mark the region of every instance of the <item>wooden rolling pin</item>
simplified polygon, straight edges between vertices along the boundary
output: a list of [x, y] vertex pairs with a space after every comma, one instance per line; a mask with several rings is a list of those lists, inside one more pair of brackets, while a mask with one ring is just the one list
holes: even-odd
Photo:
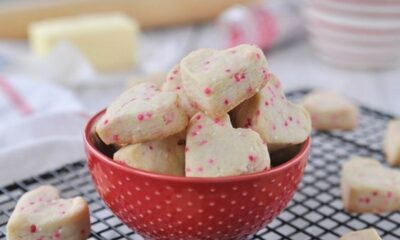
[[249, 2], [253, 0], [111, 0], [32, 0], [8, 0], [0, 2], [0, 37], [5, 38], [25, 38], [27, 35], [27, 27], [31, 22], [48, 18], [88, 13], [117, 11], [122, 12], [133, 17], [138, 21], [142, 28], [149, 28], [191, 23], [206, 21], [215, 17], [222, 11], [233, 4]]

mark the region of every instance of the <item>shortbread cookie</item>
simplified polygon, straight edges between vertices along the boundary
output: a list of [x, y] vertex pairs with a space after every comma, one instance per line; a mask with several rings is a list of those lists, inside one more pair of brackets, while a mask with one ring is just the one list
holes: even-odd
[[180, 69], [179, 65], [177, 65], [169, 72], [162, 87], [163, 92], [164, 91], [170, 91], [175, 92], [178, 94], [180, 102], [181, 107], [185, 110], [187, 114], [191, 117], [196, 113], [199, 111], [198, 107], [196, 104], [189, 100], [182, 86], [182, 83]]
[[267, 66], [267, 62], [261, 49], [252, 45], [243, 44], [236, 47], [220, 51], [212, 49], [200, 49], [191, 53], [183, 59], [180, 64], [181, 74], [183, 86], [186, 93], [193, 103], [210, 116], [222, 116], [245, 100], [251, 97], [261, 89], [268, 80], [269, 76]]
[[261, 137], [267, 144], [270, 151], [275, 151], [291, 145], [301, 143], [307, 139], [311, 131], [311, 123], [309, 115], [305, 109], [302, 106], [294, 104], [287, 100], [282, 89], [280, 82], [272, 73], [270, 79], [266, 85], [260, 92], [250, 99], [240, 105], [232, 111], [232, 116], [235, 127], [241, 127], [250, 128], [259, 133]]
[[310, 114], [311, 115], [313, 128], [320, 130], [332, 130], [336, 129], [341, 130], [351, 130], [357, 127], [358, 123], [358, 118], [359, 112], [357, 106], [350, 101], [344, 97], [334, 92], [328, 91], [315, 91], [305, 96], [303, 100], [303, 105]]
[[170, 175], [183, 176], [185, 175], [185, 138], [179, 135], [175, 135], [161, 140], [150, 141], [145, 143], [141, 143], [130, 145], [123, 147], [116, 152], [113, 157], [115, 161], [121, 162], [131, 167], [132, 167], [151, 172]]
[[400, 210], [400, 171], [387, 168], [383, 166], [376, 160], [367, 158], [356, 157], [344, 163], [342, 169], [341, 183], [342, 199], [345, 210], [349, 212], [367, 213], [386, 212]]
[[359, 231], [349, 232], [344, 235], [339, 239], [341, 240], [381, 240], [380, 236], [378, 234], [375, 229], [371, 228], [368, 229], [360, 230]]
[[7, 225], [7, 240], [45, 240], [49, 239], [58, 240], [86, 240], [90, 233], [90, 222], [89, 209], [87, 203], [83, 198], [79, 197], [68, 199], [60, 199], [58, 190], [51, 186], [42, 186], [26, 193], [20, 198], [11, 216]]
[[223, 116], [215, 118], [211, 118], [201, 112], [192, 117], [187, 131], [185, 163], [186, 161], [186, 176], [195, 177], [214, 177], [231, 176], [257, 172], [270, 168], [270, 160], [267, 147], [257, 133], [249, 129], [234, 129], [227, 114]]
[[384, 140], [383, 147], [386, 157], [387, 160], [390, 165], [400, 165], [400, 120], [391, 120], [388, 124], [385, 137]]
[[97, 133], [104, 143], [109, 144], [133, 144], [146, 141], [162, 139], [182, 131], [187, 125], [188, 121], [188, 117], [184, 110], [179, 105], [179, 98], [177, 94], [172, 92], [161, 92], [153, 84], [144, 83], [133, 87], [127, 90], [123, 93], [108, 107], [106, 112], [96, 127]]

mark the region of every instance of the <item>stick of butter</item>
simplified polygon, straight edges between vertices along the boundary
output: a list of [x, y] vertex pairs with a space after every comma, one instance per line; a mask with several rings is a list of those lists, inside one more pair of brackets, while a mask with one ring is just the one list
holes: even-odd
[[31, 48], [35, 54], [41, 56], [46, 54], [52, 50], [57, 44], [64, 41], [73, 45], [83, 53], [97, 70], [102, 71], [122, 70], [132, 67], [135, 62], [135, 57], [137, 41], [137, 36], [139, 31], [139, 27], [135, 20], [122, 14], [116, 13], [109, 13], [107, 14], [97, 14], [58, 18], [54, 19], [35, 22], [29, 25], [29, 37]]

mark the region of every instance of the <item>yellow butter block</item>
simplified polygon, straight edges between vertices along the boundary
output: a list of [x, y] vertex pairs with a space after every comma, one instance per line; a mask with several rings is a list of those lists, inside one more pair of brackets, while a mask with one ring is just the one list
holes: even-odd
[[29, 27], [29, 38], [31, 47], [34, 53], [40, 56], [47, 54], [54, 47], [59, 43], [64, 41], [70, 43], [80, 50], [97, 70], [104, 71], [122, 70], [132, 67], [135, 62], [135, 57], [139, 27], [135, 20], [122, 14], [113, 13], [111, 14], [101, 14], [85, 15], [47, 20], [32, 23]]

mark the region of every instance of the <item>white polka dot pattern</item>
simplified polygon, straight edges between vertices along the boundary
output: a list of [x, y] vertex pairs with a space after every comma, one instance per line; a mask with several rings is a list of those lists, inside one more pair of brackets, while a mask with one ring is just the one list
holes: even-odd
[[182, 181], [176, 181], [154, 178], [122, 170], [112, 165], [89, 158], [89, 167], [98, 192], [106, 204], [121, 220], [145, 238], [158, 239], [198, 239], [200, 235], [202, 239], [243, 239], [273, 220], [283, 209], [292, 197], [302, 174], [307, 157], [275, 172], [251, 179], [240, 181], [212, 183], [193, 183]]

